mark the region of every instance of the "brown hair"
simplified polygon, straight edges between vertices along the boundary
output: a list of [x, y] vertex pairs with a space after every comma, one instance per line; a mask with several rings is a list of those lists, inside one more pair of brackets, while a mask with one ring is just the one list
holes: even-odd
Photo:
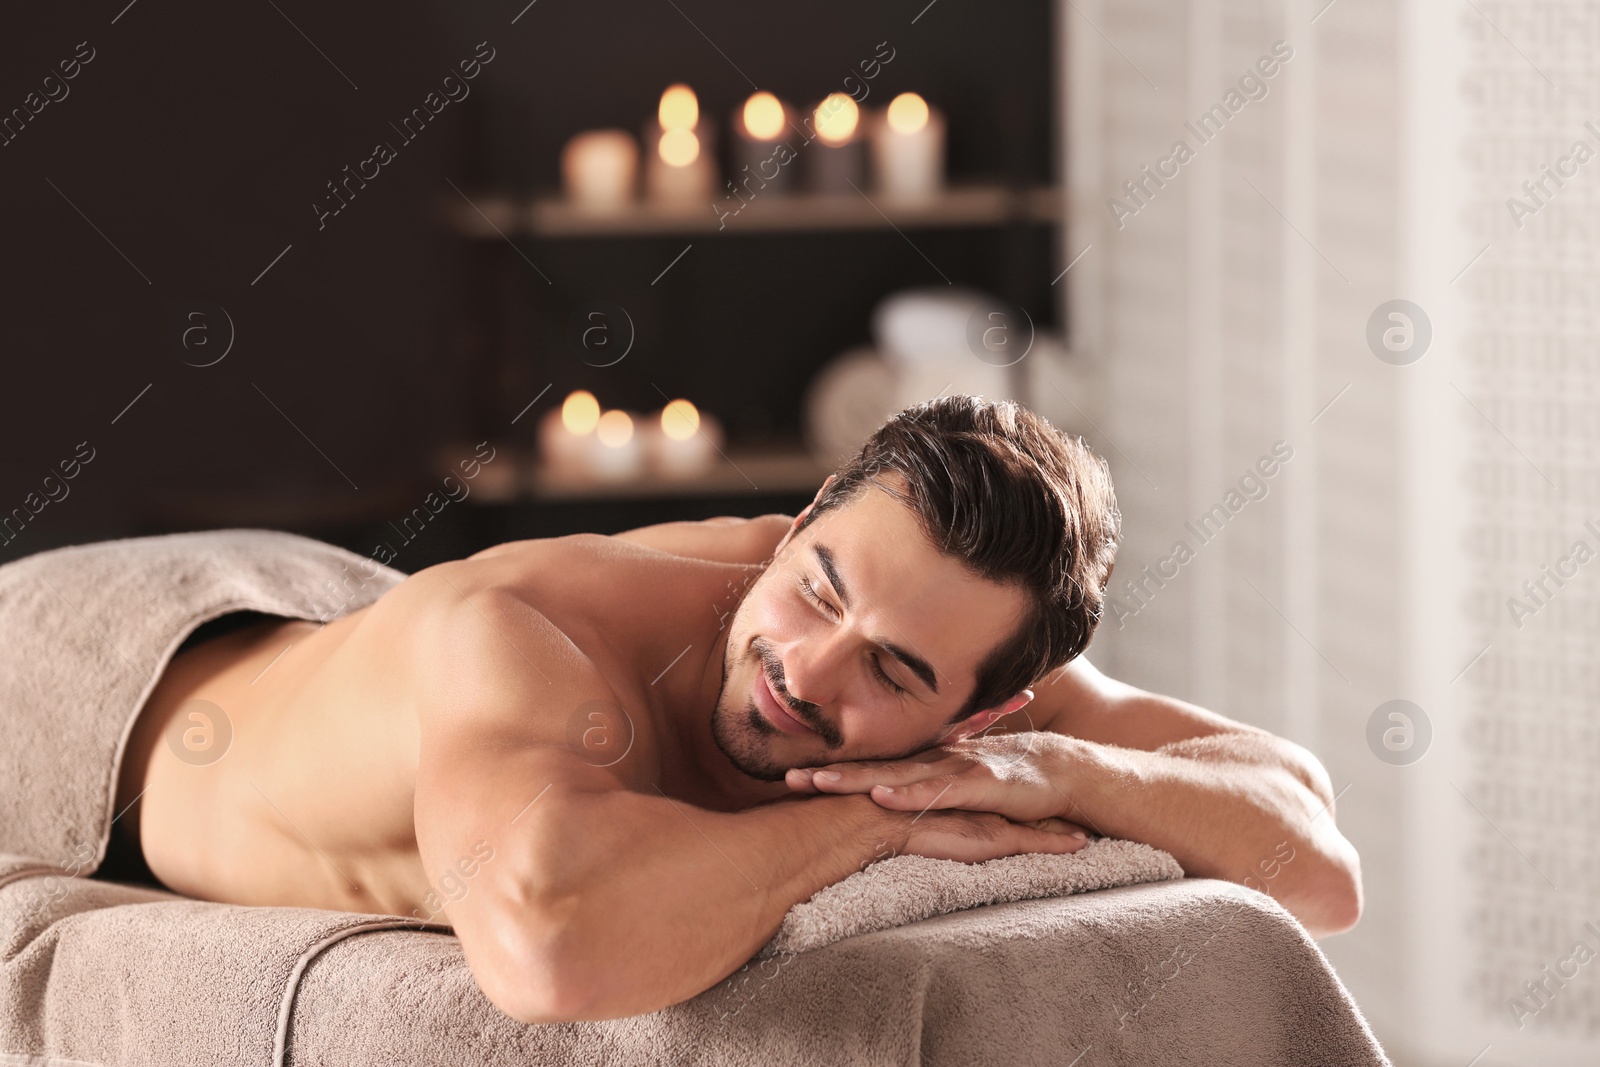
[[[889, 419], [837, 473], [798, 528], [859, 495], [870, 484], [895, 496], [914, 511], [930, 544], [985, 579], [1019, 586], [1031, 602], [1017, 631], [997, 644], [979, 666], [973, 693], [951, 723], [999, 704], [1084, 652], [1098, 623], [1121, 527], [1108, 465], [1083, 442], [1016, 403], [956, 395], [912, 406]], [[884, 484], [880, 477], [891, 472], [904, 476], [904, 488]]]

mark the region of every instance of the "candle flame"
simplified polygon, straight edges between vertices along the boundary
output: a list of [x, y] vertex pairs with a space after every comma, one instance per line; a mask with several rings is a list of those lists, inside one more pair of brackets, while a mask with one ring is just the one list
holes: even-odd
[[762, 91], [754, 94], [746, 101], [742, 114], [745, 129], [753, 137], [760, 140], [772, 140], [782, 131], [785, 119], [783, 106], [771, 92]]
[[814, 113], [815, 126], [821, 139], [827, 144], [838, 145], [848, 142], [854, 134], [859, 120], [859, 108], [851, 97], [843, 93], [833, 93], [824, 99]]
[[561, 410], [562, 423], [568, 431], [581, 436], [594, 431], [600, 418], [600, 405], [593, 394], [583, 389], [570, 394], [563, 403]]
[[694, 133], [686, 129], [669, 129], [663, 133], [658, 144], [658, 151], [661, 159], [671, 167], [684, 167], [694, 163], [698, 158], [700, 149], [698, 139]]
[[675, 441], [687, 440], [697, 433], [700, 423], [700, 417], [697, 409], [693, 403], [686, 399], [678, 399], [670, 402], [662, 410], [660, 418], [661, 429], [668, 438]]
[[633, 434], [632, 419], [625, 411], [614, 409], [600, 415], [597, 426], [597, 435], [602, 444], [609, 447], [617, 448], [627, 444]]
[[889, 104], [887, 110], [887, 122], [892, 131], [901, 134], [913, 134], [924, 128], [929, 122], [929, 106], [919, 94], [907, 92], [896, 96]]
[[698, 123], [698, 102], [696, 94], [689, 86], [680, 83], [668, 87], [662, 94], [658, 108], [658, 121], [663, 130], [692, 130]]

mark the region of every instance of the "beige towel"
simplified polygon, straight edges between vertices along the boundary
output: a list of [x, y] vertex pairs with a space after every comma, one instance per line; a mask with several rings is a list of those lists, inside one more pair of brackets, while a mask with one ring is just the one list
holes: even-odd
[[36, 1065], [285, 1065], [450, 1064], [561, 1065], [654, 1064], [948, 1067], [973, 1064], [1282, 1067], [1289, 1065], [1382, 1065], [1388, 1062], [1350, 998], [1301, 927], [1268, 897], [1225, 881], [1181, 879], [971, 909], [753, 961], [698, 997], [655, 1013], [605, 1022], [528, 1026], [507, 1019], [480, 994], [454, 936], [411, 929], [392, 917], [195, 902], [167, 893], [76, 878], [54, 878], [14, 857], [0, 856], [0, 1062]]
[[98, 869], [109, 841], [122, 750], [133, 721], [178, 645], [198, 624], [228, 612], [248, 609], [302, 619], [331, 619], [373, 602], [405, 575], [336, 547], [291, 534], [262, 530], [231, 530], [122, 540], [50, 550], [0, 566], [0, 730], [0, 851], [35, 857], [72, 869]]
[[815, 949], [839, 940], [968, 908], [1183, 877], [1182, 869], [1171, 855], [1142, 843], [1093, 837], [1088, 845], [1071, 855], [1027, 854], [973, 864], [903, 855], [875, 863], [790, 908], [777, 935], [758, 955], [758, 960]]

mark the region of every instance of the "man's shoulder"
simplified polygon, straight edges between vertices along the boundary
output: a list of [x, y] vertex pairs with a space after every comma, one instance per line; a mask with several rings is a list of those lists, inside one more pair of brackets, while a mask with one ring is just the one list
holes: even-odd
[[460, 645], [475, 645], [510, 628], [534, 637], [555, 638], [563, 633], [541, 609], [540, 584], [532, 579], [556, 572], [570, 577], [571, 549], [564, 553], [539, 552], [537, 562], [527, 552], [482, 558], [476, 557], [439, 564], [415, 573], [389, 594], [389, 611], [403, 615], [407, 626], [422, 636], [424, 644], [460, 651]]
[[625, 568], [636, 566], [659, 568], [672, 559], [689, 563], [758, 566], [768, 561], [794, 520], [783, 514], [766, 514], [747, 519], [717, 518], [699, 521], [671, 521], [606, 535], [590, 533], [502, 542], [449, 565], [472, 564], [476, 572], [511, 586], [549, 576], [595, 573], [595, 567]]
[[540, 543], [550, 549], [452, 561], [417, 572], [376, 606], [388, 614], [391, 633], [402, 633], [430, 682], [470, 691], [532, 680], [549, 693], [607, 695], [614, 688], [630, 692], [634, 679], [628, 666], [633, 648], [668, 626], [683, 627], [685, 605], [707, 601], [706, 590], [721, 590], [726, 567], [689, 559], [674, 559], [597, 534]]
[[514, 725], [526, 740], [560, 741], [559, 709], [593, 700], [615, 699], [612, 688], [589, 654], [569, 633], [570, 623], [557, 624], [519, 584], [505, 580], [500, 568], [483, 566], [470, 561], [457, 561], [422, 571], [407, 581], [414, 586], [397, 608], [405, 613], [404, 626], [412, 656], [412, 677], [419, 713], [424, 717], [474, 720], [482, 728], [497, 730]]
[[773, 513], [748, 518], [718, 517], [700, 521], [668, 522], [626, 531], [615, 536], [616, 540], [643, 546], [671, 555], [724, 563], [755, 565], [770, 559], [780, 541], [793, 523], [793, 516]]
[[479, 551], [463, 560], [455, 561], [450, 564], [500, 562], [560, 552], [582, 551], [585, 547], [591, 550], [613, 538], [595, 533], [578, 533], [553, 537], [521, 539], [503, 542]]
[[460, 560], [425, 578], [426, 591], [417, 597], [412, 682], [424, 762], [443, 757], [459, 761], [468, 753], [483, 766], [535, 750], [573, 759], [587, 781], [600, 781], [588, 772], [602, 769], [606, 781], [642, 790], [651, 779], [659, 756], [653, 721], [623, 660], [607, 652], [590, 619], [575, 620], [562, 612], [547, 613], [518, 587], [497, 580], [494, 569], [483, 570]]
[[565, 553], [601, 553], [615, 550], [618, 545], [637, 546], [670, 555], [716, 562], [757, 564], [766, 561], [792, 525], [795, 517], [778, 512], [748, 517], [719, 516], [703, 520], [661, 522], [608, 535], [584, 533], [556, 537], [509, 541], [486, 548], [467, 558], [466, 562], [501, 562], [524, 561]]

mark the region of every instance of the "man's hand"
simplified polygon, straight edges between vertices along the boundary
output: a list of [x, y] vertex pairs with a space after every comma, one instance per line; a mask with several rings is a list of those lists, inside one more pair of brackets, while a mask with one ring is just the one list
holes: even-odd
[[1028, 824], [1051, 819], [1064, 821], [1072, 806], [1062, 786], [1067, 764], [1059, 744], [1060, 736], [1039, 730], [966, 739], [930, 748], [903, 760], [846, 762], [815, 768], [792, 768], [785, 779], [792, 790], [807, 793], [866, 793], [884, 809], [915, 812], [947, 808], [994, 813], [1017, 823]]
[[973, 863], [1024, 853], [1071, 854], [1087, 845], [1087, 833], [1080, 826], [1059, 818], [1046, 818], [1027, 823], [1015, 822], [995, 813], [956, 810], [952, 811], [931, 811], [913, 816], [901, 853]]

